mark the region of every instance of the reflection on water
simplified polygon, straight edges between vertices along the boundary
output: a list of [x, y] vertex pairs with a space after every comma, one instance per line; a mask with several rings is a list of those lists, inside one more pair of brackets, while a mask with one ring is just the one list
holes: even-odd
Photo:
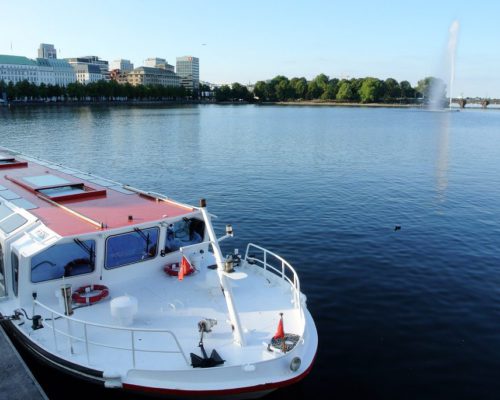
[[442, 113], [437, 124], [438, 128], [437, 135], [438, 133], [437, 149], [436, 172], [436, 189], [438, 196], [438, 200], [442, 203], [445, 199], [446, 191], [448, 184], [448, 161], [449, 147], [450, 125], [450, 113]]

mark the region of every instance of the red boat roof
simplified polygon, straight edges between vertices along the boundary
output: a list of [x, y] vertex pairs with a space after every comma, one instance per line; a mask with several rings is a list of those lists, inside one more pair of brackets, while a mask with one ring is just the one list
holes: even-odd
[[165, 200], [95, 176], [16, 154], [0, 149], [0, 196], [27, 210], [38, 218], [48, 227], [62, 236], [70, 236], [117, 228], [161, 220], [166, 218], [186, 215], [196, 211], [196, 208], [183, 205], [170, 200]]

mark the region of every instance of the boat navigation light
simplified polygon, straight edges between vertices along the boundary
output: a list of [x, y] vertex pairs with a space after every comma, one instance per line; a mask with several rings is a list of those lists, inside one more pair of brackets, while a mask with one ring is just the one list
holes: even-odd
[[291, 371], [295, 372], [299, 369], [301, 365], [301, 361], [300, 357], [294, 357], [291, 362], [290, 365], [290, 367]]
[[226, 227], [226, 234], [232, 236], [233, 236], [233, 229], [231, 224], [227, 224]]
[[206, 199], [202, 198], [201, 200], [200, 198], [200, 207], [202, 208], [206, 208]]

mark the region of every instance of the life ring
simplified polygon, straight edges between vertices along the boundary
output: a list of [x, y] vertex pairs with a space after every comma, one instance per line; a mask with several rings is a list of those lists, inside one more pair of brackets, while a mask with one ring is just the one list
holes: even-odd
[[[173, 264], [168, 264], [163, 268], [165, 273], [170, 276], [177, 277], [179, 273], [180, 265], [180, 263], [171, 263]], [[192, 274], [195, 271], [194, 268], [190, 268], [185, 274], [185, 276]]]
[[[95, 284], [97, 285], [89, 285], [83, 286], [74, 291], [72, 295], [72, 300], [77, 303], [82, 304], [86, 304], [88, 305], [93, 304], [105, 298], [109, 295], [109, 290], [107, 286], [101, 285]], [[91, 292], [95, 292], [95, 294], [89, 296], [88, 294], [93, 293]]]

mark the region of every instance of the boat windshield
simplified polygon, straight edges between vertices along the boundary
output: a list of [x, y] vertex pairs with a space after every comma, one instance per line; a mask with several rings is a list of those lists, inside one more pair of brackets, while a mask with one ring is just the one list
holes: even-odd
[[180, 247], [201, 243], [203, 241], [205, 226], [203, 221], [193, 218], [190, 219], [184, 218], [168, 226], [165, 244], [164, 248], [164, 252], [167, 253], [178, 251]]
[[93, 271], [95, 266], [95, 240], [76, 240], [71, 242], [57, 244], [49, 248], [34, 256], [31, 261], [31, 281], [34, 283], [89, 273]]
[[133, 231], [108, 237], [106, 241], [106, 247], [105, 268], [111, 269], [147, 260], [155, 257], [157, 252], [159, 233], [159, 228], [153, 226], [152, 228], [140, 229], [137, 228]]

